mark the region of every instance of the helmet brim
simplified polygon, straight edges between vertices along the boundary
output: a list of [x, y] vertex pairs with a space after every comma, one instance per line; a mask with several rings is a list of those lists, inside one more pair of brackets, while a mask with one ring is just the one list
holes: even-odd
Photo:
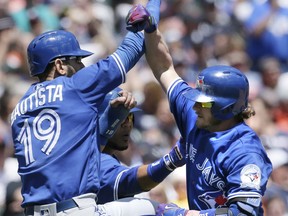
[[186, 98], [195, 102], [199, 102], [204, 103], [209, 102], [213, 102], [213, 98], [206, 95], [198, 89], [190, 88], [192, 89], [190, 89], [183, 93], [183, 94]]
[[81, 50], [78, 50], [74, 52], [68, 53], [70, 54], [66, 56], [79, 56], [84, 58], [90, 56], [94, 54], [93, 52], [92, 54], [92, 52], [80, 49]]

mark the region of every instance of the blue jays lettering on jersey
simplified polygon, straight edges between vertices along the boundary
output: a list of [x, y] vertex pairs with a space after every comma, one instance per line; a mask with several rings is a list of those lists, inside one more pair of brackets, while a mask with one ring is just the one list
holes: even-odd
[[130, 168], [122, 165], [118, 159], [114, 156], [102, 152], [101, 157], [101, 173], [102, 177], [101, 181], [100, 190], [98, 194], [98, 198], [97, 203], [102, 204], [116, 200], [120, 198], [129, 197], [136, 195], [135, 194], [143, 192], [138, 183], [137, 174], [138, 166]]
[[[100, 167], [100, 153], [99, 146], [103, 140], [97, 132], [98, 108], [107, 93], [125, 81], [126, 74], [136, 63], [143, 54], [142, 46], [143, 42], [143, 35], [137, 34], [130, 34], [130, 38], [126, 37], [120, 47], [110, 56], [80, 70], [70, 78], [62, 76], [50, 81], [45, 81], [41, 83], [36, 83], [31, 86], [16, 106], [11, 116], [12, 133], [15, 147], [15, 154], [19, 163], [18, 171], [24, 184], [22, 189], [23, 199], [22, 206], [37, 204], [44, 204], [62, 201], [86, 193], [97, 193], [99, 189]], [[139, 37], [137, 39], [131, 37]]]
[[267, 178], [272, 170], [269, 159], [264, 152], [265, 151], [256, 133], [243, 122], [228, 130], [219, 132], [210, 132], [206, 130], [197, 128], [195, 124], [197, 116], [193, 109], [194, 102], [183, 96], [183, 92], [191, 88], [182, 79], [178, 79], [168, 88], [168, 96], [172, 113], [174, 115], [182, 137], [188, 142], [187, 149], [187, 175], [187, 189], [189, 204], [189, 208], [195, 210], [202, 210], [221, 207], [225, 207], [228, 200], [237, 197], [262, 197], [266, 187]]

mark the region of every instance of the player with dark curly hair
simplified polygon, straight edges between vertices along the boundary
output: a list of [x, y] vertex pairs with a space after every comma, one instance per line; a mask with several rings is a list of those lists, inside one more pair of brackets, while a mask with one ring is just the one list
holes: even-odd
[[[224, 65], [218, 65], [207, 67], [199, 73], [196, 88], [192, 88], [178, 75], [173, 66], [172, 58], [161, 34], [156, 28], [159, 20], [158, 14], [139, 6], [145, 16], [140, 17], [136, 20], [127, 20], [127, 29], [134, 32], [145, 30], [146, 59], [152, 70], [155, 77], [159, 82], [167, 94], [171, 110], [174, 116], [181, 134], [186, 144], [187, 159], [186, 163], [187, 183], [187, 191], [190, 210], [178, 208], [173, 205], [164, 204], [158, 210], [158, 214], [168, 216], [189, 215], [213, 216], [211, 215], [232, 216], [244, 215], [255, 216], [264, 215], [261, 200], [266, 188], [267, 182], [272, 170], [272, 165], [258, 136], [244, 121], [255, 114], [253, 108], [248, 105], [249, 84], [245, 75], [235, 68]], [[133, 17], [133, 11], [129, 15]]]

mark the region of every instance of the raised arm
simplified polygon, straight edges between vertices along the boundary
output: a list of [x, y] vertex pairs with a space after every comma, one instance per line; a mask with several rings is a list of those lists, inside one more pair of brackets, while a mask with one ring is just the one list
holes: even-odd
[[159, 82], [165, 91], [166, 92], [169, 86], [179, 77], [177, 73], [174, 68], [172, 58], [169, 52], [168, 46], [165, 42], [163, 37], [159, 30], [157, 30], [151, 33], [146, 33], [145, 31], [145, 42], [146, 50], [145, 54], [147, 62], [149, 65], [155, 77]]
[[129, 12], [126, 19], [127, 27], [128, 31], [136, 32], [144, 30], [145, 34], [145, 53], [147, 61], [154, 75], [161, 85], [166, 92], [168, 87], [179, 77], [177, 73], [174, 68], [172, 58], [169, 52], [168, 46], [167, 46], [161, 33], [157, 30], [157, 26], [159, 21], [160, 7], [160, 0], [149, 0], [145, 9], [142, 5], [135, 5]]

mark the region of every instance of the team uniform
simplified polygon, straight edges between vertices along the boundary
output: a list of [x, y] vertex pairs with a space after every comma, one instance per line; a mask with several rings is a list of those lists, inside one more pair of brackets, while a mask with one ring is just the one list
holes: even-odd
[[133, 195], [143, 192], [140, 187], [137, 180], [137, 174], [138, 166], [136, 167], [129, 168], [121, 164], [119, 160], [114, 156], [102, 152], [101, 157], [101, 165], [102, 175], [101, 184], [101, 188], [98, 194], [98, 203], [101, 204], [115, 200], [118, 200], [119, 198], [135, 196]]
[[[195, 124], [197, 117], [196, 113], [192, 108], [195, 102], [188, 99], [185, 95], [186, 91], [191, 91], [191, 87], [181, 79], [179, 78], [170, 86], [167, 92], [170, 104], [171, 110], [175, 118], [181, 134], [186, 141], [186, 153], [187, 192], [189, 203], [189, 208], [195, 210], [213, 209], [227, 206], [230, 201], [235, 198], [247, 197], [252, 198], [261, 198], [264, 194], [268, 178], [272, 170], [271, 164], [259, 139], [256, 135], [254, 131], [243, 122], [228, 130], [217, 132], [210, 132], [206, 130], [197, 128]], [[258, 214], [263, 216], [263, 209], [261, 209]]]
[[[196, 88], [192, 88], [178, 76], [172, 65], [171, 57], [165, 43], [158, 32], [153, 34], [145, 25], [154, 18], [158, 24], [158, 12], [143, 9], [139, 8], [144, 15], [135, 21], [127, 23], [127, 29], [131, 31], [144, 30], [147, 43], [146, 58], [156, 78], [164, 88], [166, 88], [171, 111], [175, 119], [181, 135], [186, 143], [186, 174], [188, 199], [190, 211], [171, 204], [159, 204], [158, 212], [162, 215], [170, 216], [191, 215], [198, 210], [199, 215], [211, 216], [218, 215], [224, 216], [248, 215], [254, 216], [263, 215], [261, 199], [264, 194], [268, 180], [272, 170], [272, 165], [257, 135], [244, 121], [255, 114], [254, 109], [248, 105], [249, 85], [247, 77], [238, 69], [225, 65], [215, 65], [206, 68], [199, 73]], [[159, 61], [155, 61], [153, 54], [159, 56]]]
[[[178, 167], [182, 166], [186, 163], [183, 155], [185, 155], [185, 150], [180, 143], [181, 143], [182, 139], [170, 150], [170, 152], [158, 160], [151, 164], [148, 164], [146, 172], [139, 177], [137, 173], [140, 166], [128, 167], [122, 164], [114, 154], [105, 148], [110, 148], [117, 151], [122, 151], [117, 148], [122, 145], [121, 141], [118, 141], [120, 134], [113, 135], [117, 133], [114, 129], [114, 133], [108, 138], [107, 144], [101, 155], [101, 173], [100, 190], [99, 190], [97, 203], [102, 204], [127, 197], [132, 197], [135, 195], [147, 190], [142, 189], [139, 182], [139, 178], [141, 179], [142, 175], [150, 178], [153, 182], [158, 183], [162, 182], [169, 174]], [[109, 104], [121, 90], [120, 88], [116, 88], [105, 96], [105, 98], [99, 109], [100, 120], [98, 124], [102, 125], [102, 120], [106, 123], [108, 118], [116, 114], [107, 112], [111, 107]], [[128, 111], [131, 115], [142, 110], [141, 109], [135, 107]], [[124, 127], [128, 127], [132, 130], [135, 118], [129, 124], [129, 126], [125, 125]], [[135, 207], [139, 208], [143, 207], [143, 204], [139, 202], [139, 206], [133, 206], [132, 210], [135, 211]], [[121, 126], [116, 129], [121, 130], [122, 126], [128, 118], [122, 120]], [[126, 128], [125, 133], [126, 135], [128, 132]], [[109, 140], [110, 138], [114, 138], [114, 140]], [[124, 144], [128, 147], [128, 143]], [[119, 116], [119, 111], [116, 116]], [[113, 142], [119, 142], [116, 144]]]
[[[92, 194], [97, 194], [100, 186], [100, 153], [99, 146], [105, 139], [98, 134], [98, 108], [107, 93], [125, 81], [127, 72], [133, 67], [143, 54], [143, 33], [128, 33], [121, 45], [113, 54], [88, 67], [81, 69], [71, 77], [61, 76], [52, 80], [33, 84], [19, 101], [11, 115], [11, 124], [16, 156], [19, 163], [18, 171], [23, 183], [22, 191], [23, 199], [22, 207], [26, 207], [45, 204], [56, 203], [76, 197], [88, 194], [89, 200], [95, 199]], [[60, 49], [67, 41], [58, 44]], [[36, 40], [42, 40], [40, 35]], [[29, 213], [33, 215], [33, 209]]]

